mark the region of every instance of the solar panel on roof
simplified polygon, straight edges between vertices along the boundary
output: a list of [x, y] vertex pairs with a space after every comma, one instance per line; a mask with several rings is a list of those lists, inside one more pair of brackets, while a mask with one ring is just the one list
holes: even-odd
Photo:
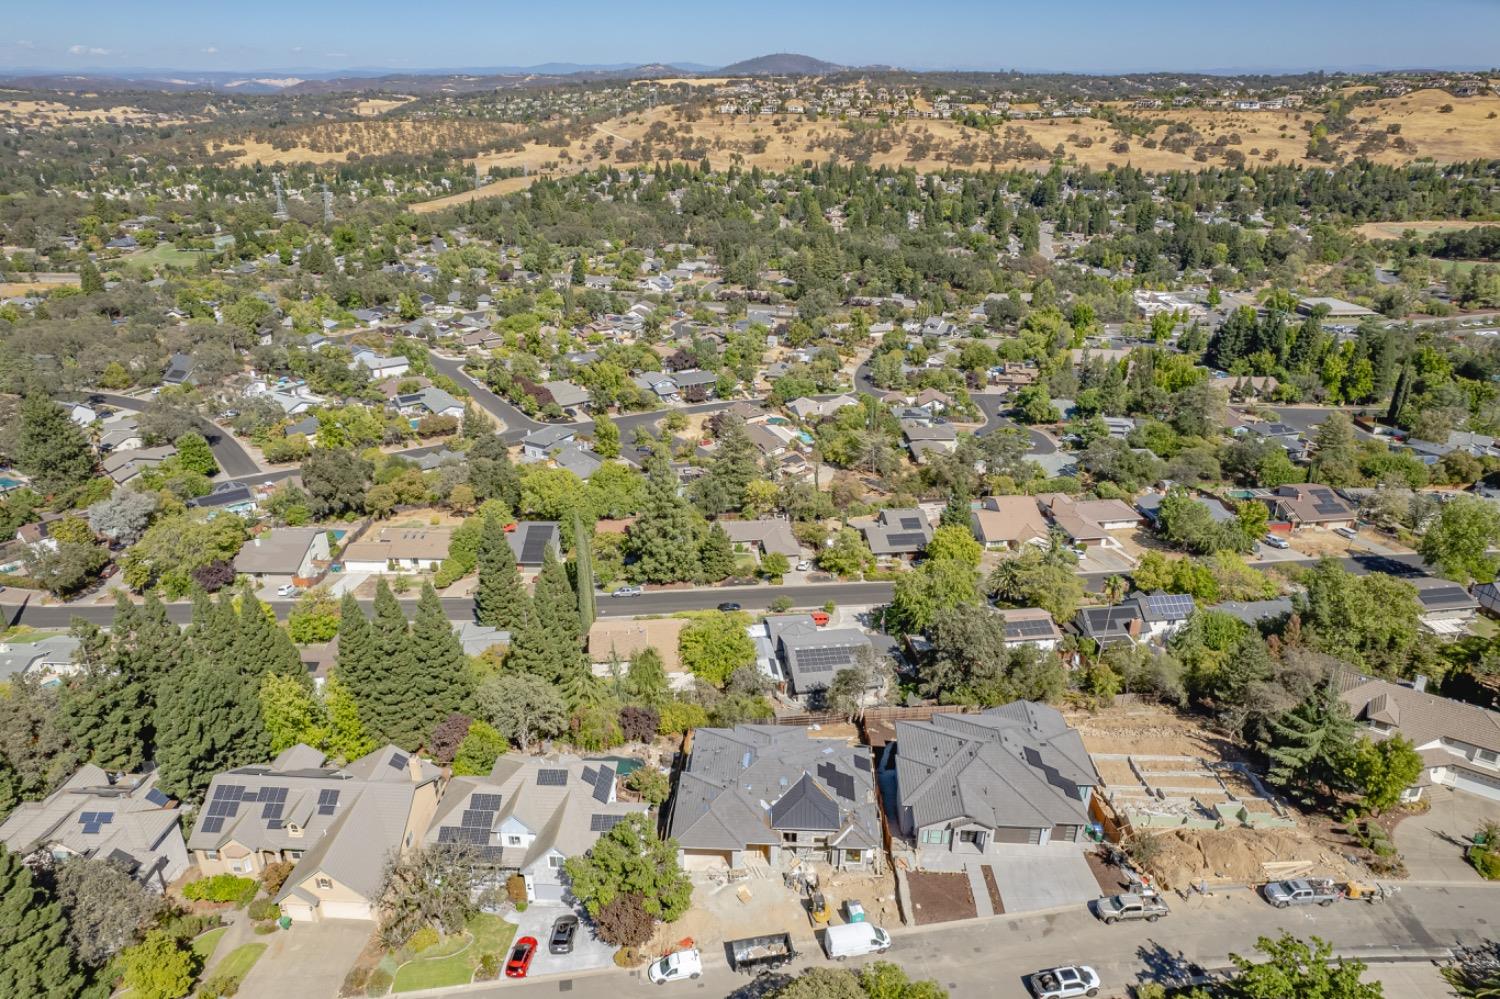
[[489, 830], [493, 823], [494, 812], [470, 809], [462, 812], [460, 825], [464, 828], [477, 828]]
[[318, 802], [318, 815], [333, 815], [338, 803], [340, 793], [338, 789], [325, 789], [320, 791]]
[[388, 762], [389, 766], [394, 769], [401, 770], [406, 768], [408, 764], [408, 758], [405, 754], [396, 753], [391, 756]]
[[899, 520], [899, 526], [905, 530], [909, 530], [920, 531], [922, 524], [920, 518], [910, 517], [901, 517]]
[[1029, 620], [1011, 621], [1006, 623], [1007, 636], [1014, 638], [1039, 637], [1049, 635], [1053, 632], [1050, 621], [1039, 620]]
[[535, 563], [543, 561], [550, 537], [550, 532], [543, 530], [530, 530], [523, 542], [521, 555], [519, 561], [523, 563]]
[[472, 828], [461, 828], [458, 830], [459, 836], [459, 841], [477, 845], [483, 845], [487, 844], [489, 837], [488, 831], [484, 829]]
[[839, 772], [829, 782], [837, 795], [852, 802], [854, 798], [854, 778], [850, 775]]
[[169, 803], [170, 799], [158, 789], [152, 787], [145, 796], [147, 801], [159, 807], [163, 807]]
[[568, 771], [564, 769], [540, 769], [537, 773], [536, 783], [540, 786], [565, 786], [568, 778]]
[[458, 841], [458, 827], [444, 826], [439, 828], [438, 843], [449, 843]]
[[862, 755], [856, 757], [854, 761], [856, 767], [861, 770], [868, 772], [871, 770], [871, 760], [867, 757]]
[[595, 814], [591, 816], [590, 831], [595, 832], [607, 832], [624, 819], [624, 816], [620, 815], [602, 814]]
[[218, 833], [222, 830], [223, 822], [223, 818], [215, 816], [204, 818], [201, 828], [203, 832], [213, 834]]
[[502, 797], [500, 794], [484, 793], [475, 793], [470, 800], [470, 808], [495, 812], [500, 810]]
[[239, 800], [243, 796], [245, 789], [243, 786], [234, 784], [221, 784], [216, 789], [214, 796], [217, 799]]
[[889, 535], [887, 540], [891, 546], [899, 546], [920, 547], [925, 543], [926, 539], [923, 533], [917, 532], [911, 533], [897, 533]]
[[592, 767], [584, 767], [582, 770], [582, 777], [585, 782], [592, 784], [596, 782], [597, 778], [597, 771]]
[[599, 772], [595, 781], [593, 795], [594, 799], [602, 803], [608, 803], [611, 796], [614, 774], [614, 769], [605, 766]]

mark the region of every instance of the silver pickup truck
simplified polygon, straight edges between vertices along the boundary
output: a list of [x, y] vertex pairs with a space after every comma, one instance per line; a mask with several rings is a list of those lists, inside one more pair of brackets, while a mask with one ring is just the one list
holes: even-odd
[[1170, 914], [1170, 910], [1166, 903], [1156, 894], [1121, 894], [1099, 898], [1094, 904], [1095, 913], [1101, 921], [1107, 924], [1113, 924], [1120, 921], [1139, 920], [1154, 922], [1163, 916]]
[[1294, 905], [1317, 904], [1321, 906], [1329, 906], [1342, 897], [1342, 891], [1333, 881], [1326, 879], [1296, 879], [1292, 880], [1267, 883], [1262, 890], [1264, 897], [1269, 903], [1278, 908], [1284, 908]]

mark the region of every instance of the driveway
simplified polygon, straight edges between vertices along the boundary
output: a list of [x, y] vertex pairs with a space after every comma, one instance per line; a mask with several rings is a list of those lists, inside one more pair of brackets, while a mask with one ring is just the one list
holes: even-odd
[[572, 953], [556, 955], [549, 952], [548, 944], [553, 923], [558, 917], [575, 910], [564, 904], [532, 903], [525, 912], [512, 914], [506, 918], [518, 925], [514, 940], [529, 935], [538, 940], [539, 948], [528, 974], [529, 978], [545, 975], [571, 974], [613, 966], [614, 947], [597, 939], [592, 924], [581, 911], [575, 912], [581, 918]]
[[1038, 846], [1015, 846], [995, 845], [983, 860], [993, 870], [1006, 914], [1083, 904], [1101, 895], [1099, 884], [1088, 864], [1082, 849], [1073, 845], [1058, 844]]
[[1127, 573], [1135, 567], [1135, 563], [1128, 553], [1121, 549], [1099, 546], [1085, 549], [1085, 553], [1079, 558], [1076, 572], [1087, 574], [1092, 573]]
[[1405, 817], [1395, 828], [1393, 840], [1407, 867], [1410, 880], [1417, 882], [1441, 882], [1476, 885], [1485, 883], [1464, 858], [1469, 839], [1486, 821], [1500, 821], [1500, 802], [1434, 785], [1424, 793], [1431, 805], [1427, 813]]
[[291, 929], [254, 939], [268, 944], [267, 950], [254, 965], [239, 990], [239, 995], [249, 997], [296, 996], [308, 999], [334, 999], [339, 993], [344, 978], [376, 928], [374, 922], [359, 920], [329, 920], [316, 923], [294, 923]]

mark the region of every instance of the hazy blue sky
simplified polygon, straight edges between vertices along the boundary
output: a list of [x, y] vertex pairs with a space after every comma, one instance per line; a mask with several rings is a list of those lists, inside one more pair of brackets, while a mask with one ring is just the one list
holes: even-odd
[[848, 65], [876, 63], [925, 68], [1056, 69], [1105, 72], [1147, 69], [1216, 69], [1491, 66], [1500, 60], [1500, 0], [1308, 0], [1231, 4], [1213, 0], [1077, 0], [1039, 4], [998, 0], [935, 0], [919, 3], [884, 0], [770, 0], [730, 3], [660, 2], [468, 0], [240, 0], [71, 0], [60, 5], [15, 3], [0, 34], [0, 67], [102, 68], [163, 67], [210, 70], [386, 66], [395, 68], [685, 61], [716, 65], [775, 51], [799, 52]]

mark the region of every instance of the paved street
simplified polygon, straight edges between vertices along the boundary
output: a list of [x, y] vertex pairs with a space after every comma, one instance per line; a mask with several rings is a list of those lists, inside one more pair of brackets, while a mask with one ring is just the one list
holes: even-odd
[[[1331, 941], [1342, 955], [1379, 960], [1421, 957], [1457, 945], [1471, 945], [1493, 936], [1500, 919], [1500, 888], [1484, 887], [1408, 888], [1384, 905], [1342, 903], [1328, 909], [1274, 910], [1247, 890], [1184, 901], [1170, 896], [1174, 914], [1157, 924], [1136, 923], [1105, 927], [1080, 907], [1045, 915], [1005, 917], [916, 928], [888, 927], [896, 940], [889, 956], [916, 978], [934, 978], [957, 999], [1009, 999], [1026, 995], [1021, 976], [1043, 967], [1080, 961], [1092, 964], [1104, 978], [1104, 996], [1123, 996], [1127, 985], [1155, 977], [1167, 978], [1227, 967], [1229, 953], [1250, 951], [1256, 937], [1288, 930], [1301, 937], [1317, 935]], [[627, 999], [632, 996], [661, 996], [665, 990], [647, 984], [640, 971], [627, 975], [612, 971], [569, 979], [556, 978], [451, 991], [466, 996], [548, 996], [564, 993], [583, 999]], [[667, 986], [673, 995], [730, 996], [748, 980], [729, 971], [720, 949], [706, 952], [704, 979]], [[1417, 999], [1445, 994], [1431, 991], [1433, 976], [1414, 969], [1391, 970], [1394, 982], [1416, 982], [1421, 992], [1389, 991], [1389, 999]], [[824, 963], [821, 953], [800, 957], [796, 969]]]
[[[258, 473], [260, 466], [250, 452], [231, 434], [200, 416], [196, 422], [212, 450], [224, 474], [229, 477], [252, 477]], [[87, 397], [90, 401], [105, 403], [119, 409], [137, 412], [145, 410], [150, 405], [151, 397], [141, 398], [102, 392], [91, 392]]]

